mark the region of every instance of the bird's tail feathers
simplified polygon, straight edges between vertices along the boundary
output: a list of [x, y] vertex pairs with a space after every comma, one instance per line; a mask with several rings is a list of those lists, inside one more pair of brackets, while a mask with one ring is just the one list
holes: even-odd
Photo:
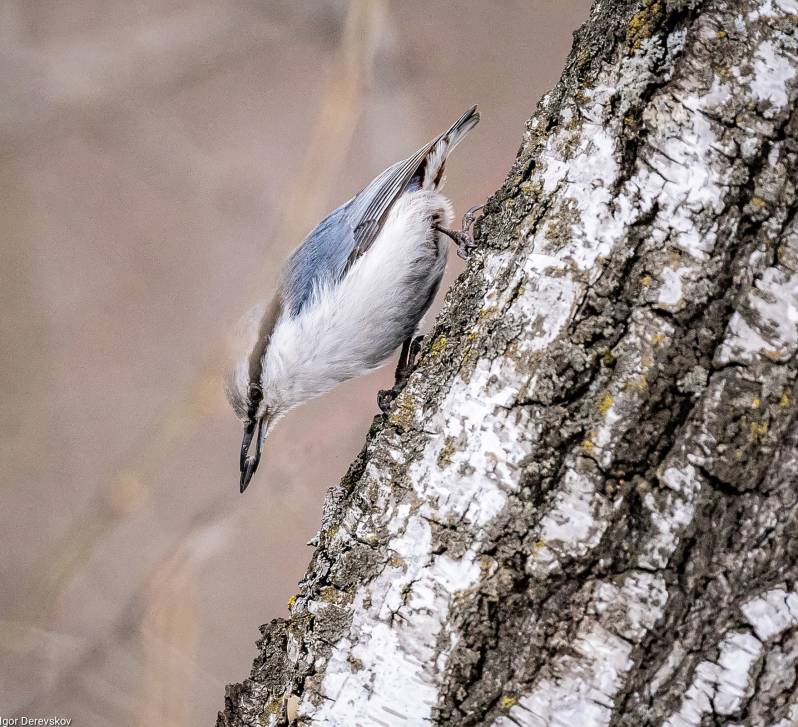
[[451, 126], [439, 139], [446, 142], [449, 152], [477, 125], [480, 120], [480, 115], [475, 105], [469, 109], [456, 121]]
[[480, 116], [475, 105], [469, 109], [449, 127], [447, 131], [440, 135], [432, 145], [425, 159], [422, 188], [436, 190], [443, 186], [444, 180], [445, 163], [448, 156], [457, 145], [479, 122]]

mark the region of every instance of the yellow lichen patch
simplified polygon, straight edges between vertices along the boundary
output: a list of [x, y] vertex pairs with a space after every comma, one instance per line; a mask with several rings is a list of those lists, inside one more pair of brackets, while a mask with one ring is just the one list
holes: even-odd
[[512, 695], [505, 695], [500, 698], [499, 705], [500, 709], [504, 710], [508, 710], [517, 704], [517, 698]]
[[393, 554], [389, 561], [390, 565], [396, 568], [402, 568], [405, 564], [405, 562], [398, 554]]
[[627, 42], [636, 50], [642, 46], [642, 42], [651, 36], [662, 11], [661, 3], [650, 0], [644, 0], [643, 5], [643, 9], [634, 14], [630, 20], [627, 30]]
[[321, 589], [320, 595], [323, 602], [333, 604], [340, 603], [343, 599], [343, 594], [333, 587], [326, 586]]
[[[730, 80], [732, 76], [731, 72], [727, 68], [716, 65], [712, 65], [712, 69], [721, 79], [726, 80]], [[752, 111], [756, 108], [756, 104], [750, 103], [746, 104], [746, 108]]]
[[660, 332], [656, 332], [652, 337], [651, 341], [654, 346], [658, 346], [665, 340], [665, 335]]
[[546, 546], [546, 541], [543, 539], [539, 539], [533, 543], [532, 548], [532, 553], [533, 555], [540, 550]]
[[766, 206], [766, 201], [760, 197], [754, 196], [751, 200], [751, 204], [758, 209], [760, 209]]
[[682, 266], [684, 262], [684, 257], [682, 253], [677, 249], [672, 249], [669, 251], [668, 258], [671, 266], [675, 269]]
[[755, 409], [758, 409], [761, 405], [761, 400], [759, 397], [755, 396], [752, 399], [751, 403], [751, 407]]
[[754, 439], [759, 439], [766, 435], [769, 427], [768, 422], [764, 421], [757, 422], [753, 420], [750, 425], [751, 434]]
[[269, 721], [269, 716], [280, 715], [282, 711], [283, 703], [282, 698], [273, 698], [265, 706], [264, 711], [261, 716], [262, 718], [262, 725]]
[[608, 367], [614, 365], [616, 361], [616, 357], [608, 350], [602, 354], [602, 361], [603, 365], [608, 366]]
[[648, 385], [647, 380], [645, 376], [638, 376], [631, 379], [626, 382], [624, 388], [627, 390], [641, 392], [647, 389]]
[[297, 595], [294, 595], [290, 596], [287, 602], [288, 608], [292, 608], [295, 604], [297, 600]]
[[652, 281], [652, 279], [650, 275], [646, 274], [647, 275], [643, 275], [640, 279], [640, 282], [641, 286], [646, 287], [650, 285]]
[[[481, 555], [479, 558], [480, 571], [483, 578], [485, 578], [491, 575], [495, 572], [497, 565], [495, 559], [487, 555]], [[450, 515], [449, 519], [454, 520]]]
[[728, 36], [727, 35], [726, 31], [721, 30], [716, 32], [715, 37], [718, 39], [724, 39]]
[[475, 331], [469, 331], [471, 332], [467, 333], [466, 338], [469, 342], [474, 342], [478, 337], [478, 333]]
[[472, 374], [479, 356], [479, 351], [474, 347], [468, 347], [462, 360], [460, 370], [460, 375], [465, 383], [469, 383]]
[[633, 126], [635, 123], [636, 119], [632, 116], [628, 115], [624, 117], [623, 121], [625, 125], [629, 126]]
[[415, 407], [415, 400], [405, 389], [395, 401], [394, 408], [389, 418], [389, 423], [394, 426], [399, 426], [407, 428], [411, 427], [414, 421]]
[[785, 390], [781, 395], [778, 403], [780, 407], [785, 408], [790, 405], [791, 401], [789, 394]]
[[589, 438], [584, 438], [581, 443], [581, 447], [587, 452], [592, 452], [595, 448], [595, 443]]
[[614, 402], [614, 398], [611, 394], [607, 392], [601, 398], [598, 404], [598, 411], [601, 416], [605, 416], [611, 408]]
[[445, 348], [448, 341], [447, 337], [442, 335], [437, 337], [430, 347], [430, 355], [435, 357], [439, 356]]
[[442, 469], [451, 463], [451, 456], [455, 450], [455, 440], [452, 436], [447, 436], [444, 442], [436, 461], [438, 467]]

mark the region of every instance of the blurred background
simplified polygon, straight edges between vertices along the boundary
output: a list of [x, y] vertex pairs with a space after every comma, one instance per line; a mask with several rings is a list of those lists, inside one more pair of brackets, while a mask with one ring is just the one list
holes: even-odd
[[[386, 167], [444, 129], [471, 103], [479, 103], [483, 121], [450, 160], [448, 189], [459, 216], [502, 184], [534, 104], [558, 79], [575, 29], [587, 16], [588, 0], [474, 0], [456, 3], [418, 0], [216, 0], [1, 0], [0, 13], [0, 194], [2, 217], [0, 395], [0, 476], [2, 480], [0, 587], [0, 715], [66, 716], [75, 727], [110, 725], [210, 726], [223, 703], [224, 685], [248, 676], [260, 623], [287, 613], [286, 604], [307, 564], [325, 490], [339, 480], [362, 443], [376, 408], [376, 392], [392, 384], [392, 365], [291, 413], [270, 435], [259, 470], [244, 497], [238, 494], [238, 451], [243, 431], [222, 396], [225, 336], [249, 305], [271, 293], [280, 263], [321, 217]], [[452, 253], [444, 289], [463, 266]]]

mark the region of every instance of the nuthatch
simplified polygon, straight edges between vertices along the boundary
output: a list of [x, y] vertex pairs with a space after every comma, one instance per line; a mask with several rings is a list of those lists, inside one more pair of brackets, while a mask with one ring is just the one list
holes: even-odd
[[[243, 322], [241, 355], [237, 359], [226, 386], [229, 402], [245, 424], [240, 456], [240, 489], [243, 493], [257, 468], [266, 431], [288, 410], [382, 364], [401, 343], [402, 347], [394, 390], [381, 392], [380, 405], [384, 410], [408, 375], [417, 346], [416, 329], [438, 290], [447, 258], [446, 234], [459, 243], [458, 253], [464, 257], [473, 243], [468, 233], [476, 207], [465, 215], [462, 232], [447, 230], [453, 219], [452, 204], [441, 194], [446, 160], [450, 152], [480, 120], [476, 106], [465, 112], [451, 127], [408, 158], [390, 166], [351, 199], [322, 220], [291, 255], [283, 269], [277, 293], [270, 304], [256, 307]], [[255, 456], [248, 454], [257, 428]]]

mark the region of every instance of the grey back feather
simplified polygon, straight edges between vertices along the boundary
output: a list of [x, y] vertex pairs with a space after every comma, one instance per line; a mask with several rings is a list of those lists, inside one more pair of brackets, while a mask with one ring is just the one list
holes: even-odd
[[421, 148], [409, 158], [394, 164], [382, 172], [354, 197], [326, 217], [306, 238], [290, 257], [284, 269], [282, 281], [282, 296], [285, 307], [291, 316], [298, 315], [317, 287], [326, 280], [339, 281], [352, 264], [369, 249], [379, 233], [393, 204], [406, 190], [424, 164], [427, 157], [439, 142], [448, 143], [448, 153], [480, 119], [475, 106], [463, 114], [449, 129]]
[[314, 290], [327, 280], [335, 281], [340, 279], [344, 272], [348, 259], [355, 244], [354, 232], [347, 209], [351, 201], [333, 211], [312, 231], [290, 257], [286, 264], [282, 274], [281, 292], [284, 306], [289, 315], [294, 316], [298, 315], [311, 296]]

